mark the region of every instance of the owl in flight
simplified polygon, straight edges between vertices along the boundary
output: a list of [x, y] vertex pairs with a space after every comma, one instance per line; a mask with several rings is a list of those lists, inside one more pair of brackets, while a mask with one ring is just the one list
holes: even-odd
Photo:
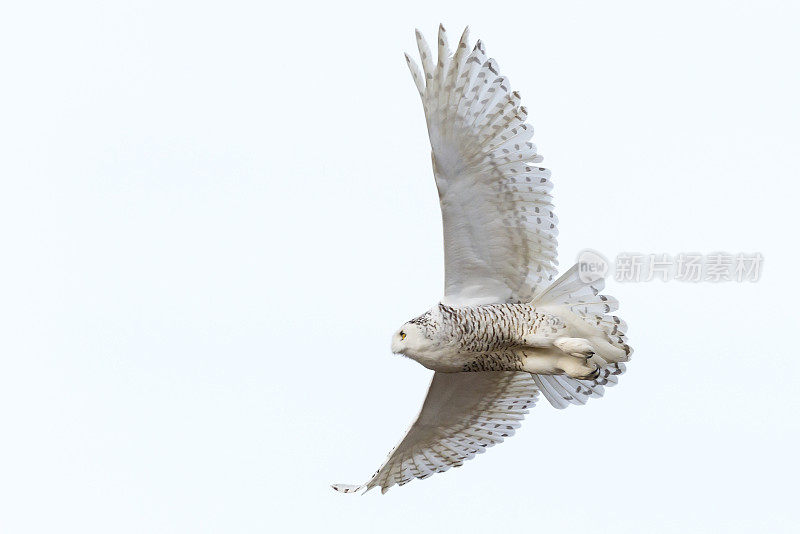
[[363, 485], [334, 484], [333, 489], [347, 493], [379, 487], [383, 490], [456, 467], [512, 434], [540, 393], [556, 408], [585, 403], [591, 397], [601, 397], [605, 386], [615, 385], [632, 352], [625, 338], [626, 323], [610, 313], [617, 309], [617, 300], [602, 294], [603, 280], [585, 281], [576, 265], [554, 281], [557, 262], [557, 219], [553, 212], [550, 171], [538, 166], [542, 159], [530, 141], [533, 134], [524, 106], [480, 41], [470, 49], [467, 28], [451, 55], [445, 29], [439, 26], [437, 62], [420, 32], [415, 32], [423, 69], [405, 55], [423, 104], [432, 150], [432, 163], [441, 206], [444, 239], [445, 291], [439, 304], [405, 324], [392, 336], [391, 350], [412, 359], [435, 372], [419, 416], [398, 445], [390, 453], [385, 463]]

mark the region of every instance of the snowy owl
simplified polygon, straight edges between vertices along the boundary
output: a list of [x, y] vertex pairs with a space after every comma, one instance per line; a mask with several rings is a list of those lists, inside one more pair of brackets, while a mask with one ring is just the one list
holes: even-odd
[[363, 485], [334, 484], [333, 489], [347, 493], [379, 487], [385, 493], [390, 487], [458, 467], [478, 453], [512, 435], [540, 392], [556, 408], [585, 403], [589, 397], [601, 397], [605, 386], [615, 385], [632, 351], [625, 338], [626, 324], [611, 313], [618, 307], [614, 298], [600, 294], [603, 280], [585, 281], [577, 264], [556, 280], [557, 219], [553, 212], [550, 171], [538, 166], [542, 159], [529, 139], [534, 135], [518, 92], [512, 92], [507, 78], [501, 75], [494, 59], [488, 58], [481, 40], [470, 50], [466, 28], [452, 56], [444, 27], [439, 26], [437, 63], [422, 35], [415, 32], [423, 69], [405, 55], [422, 101], [431, 145], [434, 175], [439, 194], [443, 224], [445, 268], [445, 293], [438, 305], [402, 325], [391, 339], [392, 351], [412, 359], [435, 372], [419, 416], [398, 445], [390, 453], [385, 463]]

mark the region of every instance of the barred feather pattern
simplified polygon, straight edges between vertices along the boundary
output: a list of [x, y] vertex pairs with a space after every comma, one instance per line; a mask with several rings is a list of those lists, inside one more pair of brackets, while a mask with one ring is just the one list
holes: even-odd
[[555, 339], [566, 331], [566, 326], [562, 320], [555, 315], [539, 312], [531, 304], [497, 304], [468, 307], [453, 307], [439, 304], [439, 312], [442, 318], [441, 331], [445, 343], [458, 347], [458, 351], [464, 353], [492, 353], [515, 346], [524, 345], [523, 338], [528, 335], [535, 335]]

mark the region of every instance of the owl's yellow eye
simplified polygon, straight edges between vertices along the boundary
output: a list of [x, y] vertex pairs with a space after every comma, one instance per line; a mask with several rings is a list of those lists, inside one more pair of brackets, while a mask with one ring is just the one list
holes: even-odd
[[406, 333], [405, 333], [401, 331], [400, 334], [401, 340], [404, 340], [406, 337]]

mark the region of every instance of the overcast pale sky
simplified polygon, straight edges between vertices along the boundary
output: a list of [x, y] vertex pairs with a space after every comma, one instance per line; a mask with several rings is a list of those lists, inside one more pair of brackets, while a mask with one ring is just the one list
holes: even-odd
[[[624, 533], [791, 532], [800, 517], [795, 500], [798, 475], [797, 211], [800, 132], [797, 2], [527, 2], [495, 4], [461, 0], [388, 4], [369, 2], [25, 2], [0, 8], [0, 518], [1, 531], [11, 533], [331, 532], [507, 531]], [[388, 351], [391, 332], [441, 297], [443, 275], [440, 220], [422, 108], [401, 52], [415, 52], [414, 26], [433, 40], [440, 21], [456, 40], [466, 23], [524, 99], [546, 167], [552, 169], [564, 270], [587, 246], [613, 259], [618, 253], [761, 252], [765, 260], [759, 283], [607, 282], [607, 292], [618, 298], [636, 353], [619, 385], [586, 406], [557, 411], [541, 400], [516, 436], [457, 470], [365, 497], [336, 494], [330, 482], [361, 483], [378, 467], [419, 410], [431, 372]]]

